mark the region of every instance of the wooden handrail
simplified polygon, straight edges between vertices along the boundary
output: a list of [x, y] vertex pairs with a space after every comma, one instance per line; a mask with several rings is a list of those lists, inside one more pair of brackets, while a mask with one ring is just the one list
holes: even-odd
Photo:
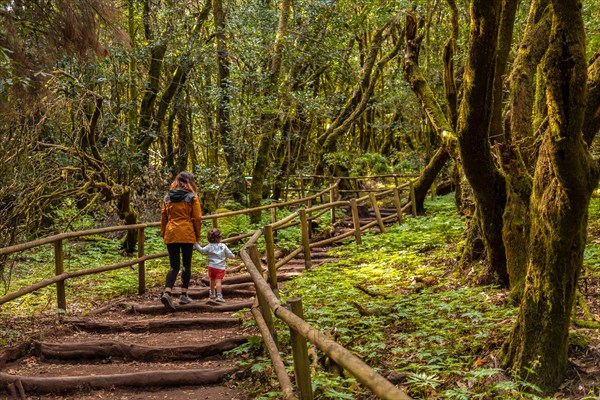
[[282, 305], [277, 297], [273, 294], [269, 285], [264, 279], [259, 271], [255, 268], [245, 246], [240, 255], [255, 284], [256, 288], [264, 297], [276, 316], [283, 320], [289, 326], [329, 356], [338, 364], [348, 371], [361, 383], [367, 387], [382, 400], [410, 400], [411, 398], [353, 354], [342, 346], [311, 326]]
[[124, 262], [114, 264], [95, 268], [66, 272], [56, 275], [51, 278], [41, 281], [27, 287], [22, 288], [14, 292], [8, 294], [0, 298], [0, 305], [12, 300], [50, 285], [64, 280], [70, 278], [81, 276], [90, 275], [122, 268], [137, 264], [137, 263], [168, 256], [167, 252], [148, 255]]

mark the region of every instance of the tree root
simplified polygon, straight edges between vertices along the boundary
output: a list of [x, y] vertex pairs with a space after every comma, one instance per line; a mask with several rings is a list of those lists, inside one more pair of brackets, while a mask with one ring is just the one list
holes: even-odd
[[576, 318], [576, 306], [573, 307], [573, 314], [572, 323], [576, 326], [584, 328], [593, 329], [600, 329], [600, 322], [596, 320], [593, 314], [592, 314], [583, 294], [578, 290], [576, 294], [577, 302], [576, 304], [580, 306], [583, 313], [585, 319], [581, 320]]

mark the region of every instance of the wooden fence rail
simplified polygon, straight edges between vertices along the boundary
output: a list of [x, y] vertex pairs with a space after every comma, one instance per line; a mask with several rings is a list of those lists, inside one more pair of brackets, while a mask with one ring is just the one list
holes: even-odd
[[[53, 284], [56, 284], [57, 309], [66, 310], [65, 280], [81, 276], [90, 275], [127, 267], [138, 264], [138, 294], [145, 294], [145, 262], [153, 259], [167, 257], [167, 252], [149, 255], [144, 255], [144, 247], [145, 229], [160, 227], [160, 221], [151, 223], [117, 226], [57, 234], [40, 239], [7, 247], [0, 248], [0, 256], [19, 252], [49, 244], [54, 245], [54, 253], [55, 275], [51, 278], [17, 290], [0, 297], [0, 305]], [[63, 244], [65, 240], [128, 230], [138, 230], [138, 258], [131, 260], [111, 265], [65, 273], [64, 266]], [[321, 194], [327, 194], [337, 189], [337, 183], [318, 193], [303, 199], [271, 204], [254, 208], [202, 216], [203, 221], [211, 220], [213, 228], [217, 226], [216, 220], [244, 214], [248, 214], [253, 211], [260, 211], [292, 206], [308, 202], [320, 198]], [[252, 236], [254, 233], [247, 233], [222, 240], [226, 243], [236, 241]]]

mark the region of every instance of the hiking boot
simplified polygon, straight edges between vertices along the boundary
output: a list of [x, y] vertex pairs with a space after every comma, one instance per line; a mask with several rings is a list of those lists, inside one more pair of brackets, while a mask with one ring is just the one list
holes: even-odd
[[210, 290], [209, 288], [209, 299], [216, 299], [216, 291]]
[[167, 310], [171, 311], [175, 311], [176, 309], [173, 303], [173, 300], [170, 294], [166, 292], [162, 294], [161, 301], [163, 305], [164, 305]]
[[218, 293], [216, 296], [216, 302], [222, 303], [226, 302], [225, 301], [221, 293]]
[[192, 299], [186, 294], [182, 294], [179, 298], [179, 304], [183, 305], [188, 304], [192, 302]]

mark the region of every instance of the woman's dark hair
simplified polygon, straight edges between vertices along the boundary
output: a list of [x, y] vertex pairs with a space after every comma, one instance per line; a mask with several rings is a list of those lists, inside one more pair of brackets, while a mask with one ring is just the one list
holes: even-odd
[[222, 235], [220, 230], [216, 228], [211, 228], [207, 233], [207, 239], [209, 243], [219, 243], [221, 239]]
[[192, 174], [186, 171], [181, 171], [176, 177], [174, 181], [170, 184], [170, 189], [183, 189], [192, 192], [197, 193], [197, 186], [194, 178]]

